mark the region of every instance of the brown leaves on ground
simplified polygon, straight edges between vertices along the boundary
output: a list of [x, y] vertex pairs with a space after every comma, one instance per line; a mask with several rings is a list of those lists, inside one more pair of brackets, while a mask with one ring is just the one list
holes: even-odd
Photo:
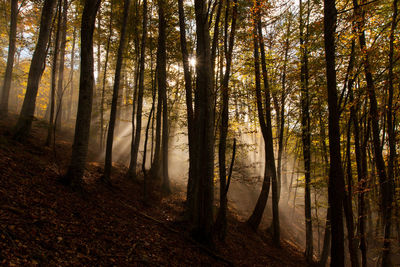
[[[184, 193], [177, 192], [167, 197], [161, 194], [157, 183], [152, 182], [150, 187], [149, 202], [145, 205], [142, 200], [142, 184], [130, 181], [125, 178], [125, 168], [119, 165], [114, 168], [111, 189], [99, 182], [102, 172], [102, 164], [97, 162], [88, 162], [85, 180], [85, 193], [75, 192], [59, 183], [58, 178], [65, 171], [71, 151], [71, 145], [66, 134], [57, 137], [56, 152], [43, 146], [47, 131], [43, 123], [35, 122], [31, 138], [24, 144], [12, 141], [10, 133], [15, 121], [15, 117], [0, 122], [0, 265], [5, 266], [133, 266], [193, 266], [202, 265], [223, 266], [227, 264], [213, 257], [188, 237], [185, 224], [179, 222], [183, 209]], [[301, 254], [284, 242], [281, 248], [274, 248], [268, 236], [261, 236], [252, 231], [234, 217], [230, 216], [226, 243], [217, 243], [214, 252], [238, 266], [305, 266], [306, 264]]]

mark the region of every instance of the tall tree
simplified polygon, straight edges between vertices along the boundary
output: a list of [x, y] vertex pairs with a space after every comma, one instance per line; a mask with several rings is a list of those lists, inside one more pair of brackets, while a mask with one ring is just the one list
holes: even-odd
[[26, 139], [30, 133], [35, 109], [37, 92], [41, 76], [44, 70], [45, 63], [47, 52], [47, 46], [51, 30], [51, 23], [56, 3], [56, 0], [45, 0], [43, 5], [40, 24], [39, 35], [34, 53], [33, 54], [29, 71], [26, 93], [20, 114], [16, 125], [14, 128], [14, 139], [22, 141]]
[[81, 187], [82, 179], [85, 168], [89, 142], [90, 127], [93, 97], [94, 78], [93, 39], [93, 34], [95, 26], [95, 18], [100, 5], [101, 0], [85, 0], [82, 16], [81, 27], [81, 58], [79, 95], [79, 99], [73, 146], [71, 160], [66, 175], [60, 180], [64, 183], [78, 189]]
[[183, 5], [183, 0], [178, 0], [179, 16], [180, 38], [181, 49], [183, 64], [185, 85], [186, 105], [186, 110], [188, 129], [188, 135], [189, 157], [189, 174], [187, 187], [186, 210], [186, 216], [190, 219], [192, 214], [193, 200], [194, 174], [193, 172], [194, 168], [193, 164], [194, 154], [194, 127], [193, 123], [194, 117], [193, 107], [192, 88], [192, 75], [190, 70], [189, 59], [189, 54], [187, 48], [186, 30], [185, 23], [185, 17]]
[[[258, 11], [257, 21], [258, 35], [258, 40], [260, 44], [261, 60], [262, 72], [264, 88], [265, 100], [265, 112], [267, 132], [267, 138], [265, 142], [267, 153], [265, 154], [266, 160], [266, 168], [268, 168], [267, 173], [271, 176], [272, 184], [272, 207], [273, 219], [272, 223], [273, 235], [273, 240], [275, 245], [279, 246], [280, 240], [279, 206], [278, 208], [279, 200], [279, 196], [278, 189], [280, 186], [279, 182], [277, 178], [275, 162], [273, 142], [272, 128], [271, 109], [271, 94], [270, 90], [268, 74], [266, 58], [266, 54], [264, 45], [264, 41], [262, 29], [261, 13], [262, 12]], [[261, 7], [259, 1], [255, 1], [258, 2], [258, 7]]]
[[[387, 205], [391, 207], [393, 200], [393, 194], [395, 171], [395, 162], [397, 157], [396, 146], [396, 122], [395, 115], [396, 115], [393, 111], [394, 85], [394, 76], [393, 72], [394, 66], [394, 54], [395, 32], [398, 22], [398, 0], [393, 0], [393, 12], [390, 32], [389, 49], [389, 64], [388, 68], [389, 72], [388, 77], [388, 95], [387, 120], [387, 127], [389, 146], [389, 156], [387, 172], [387, 189], [380, 194], [384, 194], [387, 193], [392, 195], [388, 196]], [[391, 213], [390, 207], [386, 207], [385, 226], [385, 241], [384, 248], [383, 265], [386, 263], [390, 264], [389, 259], [389, 254], [390, 244], [388, 244], [390, 237], [390, 231], [391, 223], [390, 219]], [[396, 230], [399, 231], [399, 228]], [[388, 188], [391, 187], [392, 189]]]
[[193, 159], [194, 163], [195, 182], [194, 185], [194, 210], [192, 222], [193, 226], [192, 234], [200, 241], [206, 243], [212, 243], [212, 234], [213, 216], [212, 212], [213, 196], [214, 156], [214, 105], [213, 78], [211, 64], [209, 21], [206, 2], [202, 0], [195, 0], [196, 39], [197, 37], [196, 50], [196, 77], [194, 126], [196, 124], [194, 143], [194, 147], [195, 154]]
[[57, 26], [55, 30], [55, 37], [53, 51], [52, 66], [51, 77], [51, 81], [50, 104], [49, 102], [50, 107], [49, 120], [48, 132], [46, 142], [46, 146], [50, 145], [53, 135], [54, 123], [55, 103], [55, 99], [57, 76], [57, 70], [59, 66], [58, 64], [58, 59], [60, 44], [60, 36], [61, 30], [60, 32], [61, 22], [62, 0], [58, 0], [57, 17]]
[[110, 177], [112, 165], [112, 153], [114, 137], [114, 132], [116, 117], [118, 97], [120, 84], [122, 63], [123, 63], [123, 56], [125, 44], [126, 26], [128, 18], [128, 15], [130, 0], [124, 0], [123, 20], [121, 26], [120, 40], [118, 50], [116, 66], [115, 74], [113, 91], [111, 107], [109, 124], [107, 136], [107, 141], [105, 159], [105, 163], [103, 181], [110, 184]]
[[344, 266], [344, 247], [343, 224], [343, 213], [342, 215], [344, 192], [344, 175], [342, 167], [340, 149], [340, 132], [339, 119], [340, 117], [338, 107], [337, 88], [335, 62], [335, 35], [337, 15], [335, 0], [324, 0], [324, 31], [326, 70], [328, 98], [329, 122], [329, 137], [330, 159], [328, 198], [331, 214], [330, 223], [331, 221], [331, 266]]
[[107, 72], [109, 57], [110, 47], [112, 35], [113, 16], [112, 15], [113, 9], [113, 5], [111, 0], [110, 6], [110, 10], [109, 23], [108, 28], [109, 32], [107, 40], [106, 48], [106, 52], [104, 64], [104, 69], [102, 79], [102, 88], [100, 104], [100, 150], [103, 151], [104, 147], [104, 140], [103, 142], [104, 136], [104, 111], [105, 93], [107, 77]]
[[[144, 82], [145, 55], [147, 32], [147, 0], [143, 0], [143, 9], [142, 36], [140, 49], [139, 70], [139, 77], [138, 94], [137, 101], [136, 124], [136, 130], [133, 126], [132, 133], [131, 154], [131, 158], [128, 172], [128, 176], [133, 179], [137, 178], [136, 177], [136, 170], [137, 160], [140, 142], [141, 132], [141, 128], [143, 100]], [[132, 124], [133, 122], [135, 118], [132, 116]], [[134, 107], [133, 109], [133, 115], [134, 113]]]
[[[313, 254], [313, 234], [312, 229], [311, 206], [310, 179], [311, 181], [311, 143], [310, 120], [310, 109], [309, 82], [308, 53], [308, 30], [309, 4], [310, 6], [309, 0], [307, 2], [308, 9], [307, 12], [307, 26], [304, 25], [303, 16], [303, 2], [300, 0], [299, 5], [300, 12], [299, 16], [300, 20], [299, 27], [300, 25], [300, 40], [301, 62], [301, 69], [300, 73], [301, 77], [301, 114], [302, 136], [304, 166], [305, 180], [305, 211], [306, 233], [306, 246], [305, 255], [308, 261], [312, 262]], [[304, 34], [304, 30], [306, 27], [306, 34]]]
[[364, 27], [365, 25], [365, 13], [360, 5], [359, 5], [357, 0], [353, 0], [354, 12], [355, 13], [357, 30], [360, 46], [362, 53], [362, 61], [367, 85], [367, 89], [370, 105], [370, 111], [372, 130], [372, 136], [376, 169], [378, 173], [380, 187], [381, 205], [383, 214], [384, 238], [382, 260], [382, 266], [386, 266], [390, 265], [390, 247], [391, 225], [393, 194], [393, 180], [389, 179], [386, 170], [385, 164], [382, 153], [379, 122], [379, 114], [374, 82], [371, 69], [369, 52], [366, 45], [366, 40]]
[[[271, 97], [269, 85], [268, 74], [263, 36], [262, 32], [261, 13], [261, 6], [259, 1], [257, 0], [254, 7], [254, 53], [256, 88], [256, 94], [258, 114], [262, 133], [265, 144], [265, 161], [264, 180], [260, 194], [255, 208], [248, 222], [253, 229], [257, 229], [259, 225], [267, 202], [270, 184], [272, 181], [272, 197], [273, 219], [273, 238], [275, 245], [279, 245], [280, 239], [278, 197], [278, 184], [274, 157], [271, 112]], [[261, 61], [265, 98], [265, 116], [264, 113], [262, 102], [259, 60], [259, 49], [261, 53]]]
[[60, 27], [61, 36], [60, 45], [60, 55], [58, 74], [57, 97], [57, 107], [55, 121], [55, 126], [60, 130], [64, 111], [62, 107], [64, 92], [65, 92], [64, 83], [64, 72], [65, 54], [67, 39], [66, 41], [67, 32], [67, 28], [68, 4], [68, 0], [63, 0], [62, 21]]
[[1, 97], [0, 102], [0, 117], [5, 117], [8, 113], [8, 107], [10, 88], [11, 88], [12, 76], [14, 62], [14, 58], [16, 49], [16, 40], [18, 9], [18, 0], [11, 0], [11, 9], [10, 22], [9, 39], [9, 43], [7, 61]]
[[226, 0], [225, 25], [224, 27], [225, 31], [224, 37], [225, 59], [226, 63], [225, 72], [223, 76], [221, 84], [222, 104], [222, 110], [220, 126], [220, 136], [218, 153], [219, 165], [220, 187], [220, 205], [215, 225], [220, 239], [224, 241], [227, 229], [226, 211], [227, 213], [227, 196], [229, 181], [227, 185], [226, 176], [226, 144], [228, 131], [229, 109], [229, 80], [230, 76], [233, 50], [236, 29], [237, 9], [237, 0], [234, 0], [231, 23], [230, 22], [231, 28], [229, 36], [229, 43], [228, 40], [228, 31], [229, 19], [230, 1]]
[[264, 144], [265, 162], [264, 177], [262, 186], [260, 194], [255, 207], [251, 215], [247, 221], [250, 227], [256, 230], [260, 224], [265, 207], [268, 199], [271, 181], [272, 171], [269, 164], [267, 164], [268, 156], [268, 147], [267, 143], [268, 137], [268, 131], [266, 122], [262, 103], [261, 86], [260, 62], [259, 43], [258, 38], [259, 38], [257, 29], [258, 29], [257, 23], [260, 11], [258, 5], [258, 0], [253, 9], [253, 15], [254, 19], [253, 26], [254, 60], [255, 82], [255, 90], [256, 96], [257, 112], [261, 130], [265, 145]]
[[157, 70], [158, 92], [162, 99], [162, 162], [161, 166], [162, 172], [162, 186], [164, 191], [168, 193], [170, 192], [170, 185], [168, 173], [168, 140], [169, 136], [168, 131], [168, 118], [167, 95], [167, 84], [166, 61], [167, 57], [166, 44], [166, 27], [165, 10], [166, 0], [158, 0], [159, 29], [158, 43], [157, 56]]

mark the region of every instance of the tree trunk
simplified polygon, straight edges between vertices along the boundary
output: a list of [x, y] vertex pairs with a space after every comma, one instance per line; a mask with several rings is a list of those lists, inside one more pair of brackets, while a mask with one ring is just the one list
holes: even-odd
[[67, 0], [63, 0], [63, 7], [61, 27], [60, 29], [61, 33], [60, 54], [58, 79], [57, 98], [57, 108], [56, 113], [55, 124], [57, 129], [61, 129], [61, 125], [63, 116], [62, 100], [64, 95], [65, 89], [63, 85], [64, 75], [64, 68], [65, 56], [66, 42], [67, 26], [68, 2]]
[[[104, 152], [104, 139], [103, 141], [104, 135], [104, 109], [105, 95], [105, 91], [107, 76], [107, 72], [109, 57], [109, 53], [111, 40], [113, 31], [112, 30], [112, 24], [113, 20], [112, 19], [113, 15], [110, 15], [109, 28], [109, 33], [106, 46], [106, 52], [104, 65], [104, 69], [102, 83], [102, 89], [100, 105], [100, 150]], [[110, 14], [112, 14], [113, 9], [112, 0], [110, 4], [112, 6], [110, 7], [111, 11]]]
[[212, 232], [213, 216], [212, 212], [213, 196], [214, 156], [214, 104], [213, 79], [211, 66], [210, 39], [206, 1], [199, 0], [195, 0], [196, 35], [197, 39], [196, 54], [196, 79], [195, 102], [195, 119], [194, 124], [196, 125], [195, 134], [195, 157], [194, 159], [195, 163], [194, 170], [195, 176], [194, 204], [193, 229], [192, 233], [196, 239], [203, 243], [212, 244]]
[[[261, 58], [261, 63], [263, 76], [263, 80], [265, 96], [265, 101], [266, 131], [267, 135], [265, 140], [266, 150], [267, 153], [265, 154], [266, 160], [266, 169], [267, 175], [271, 176], [272, 184], [272, 198], [273, 220], [272, 224], [273, 228], [273, 240], [275, 245], [279, 247], [280, 239], [279, 206], [279, 199], [278, 188], [281, 186], [277, 183], [279, 182], [277, 178], [274, 155], [273, 138], [272, 131], [271, 108], [271, 95], [270, 93], [268, 76], [264, 43], [262, 32], [261, 15], [259, 12], [257, 17], [258, 35], [258, 40], [260, 44]], [[260, 8], [260, 3], [256, 1], [256, 2]]]
[[311, 143], [310, 120], [310, 103], [309, 88], [308, 51], [307, 44], [308, 46], [308, 26], [307, 28], [306, 39], [304, 36], [303, 11], [302, 13], [303, 7], [302, 0], [299, 1], [300, 10], [300, 39], [301, 61], [301, 114], [302, 136], [304, 168], [305, 180], [305, 211], [306, 233], [306, 246], [305, 255], [308, 262], [312, 262], [313, 256], [313, 235], [312, 228], [311, 205], [311, 191], [310, 187], [311, 177]]
[[[393, 71], [394, 65], [393, 61], [394, 53], [394, 44], [395, 32], [398, 21], [397, 19], [398, 13], [398, 0], [393, 0], [393, 11], [391, 28], [390, 32], [389, 65], [388, 69], [389, 69], [388, 81], [389, 83], [388, 93], [387, 122], [387, 127], [389, 146], [388, 175], [386, 184], [390, 184], [386, 186], [387, 188], [382, 194], [388, 193], [392, 195], [388, 197], [387, 203], [386, 212], [385, 237], [385, 239], [383, 265], [386, 263], [390, 264], [389, 258], [389, 254], [390, 244], [388, 244], [390, 237], [391, 217], [391, 207], [393, 200], [394, 194], [392, 190], [395, 186], [394, 177], [395, 177], [394, 164], [397, 158], [396, 151], [396, 129], [395, 131], [396, 120], [395, 115], [393, 111], [393, 104], [394, 88], [393, 84], [394, 76]], [[391, 187], [392, 189], [388, 188]]]
[[73, 142], [71, 161], [66, 174], [63, 178], [62, 182], [75, 188], [79, 189], [81, 185], [86, 163], [86, 160], [88, 149], [93, 96], [94, 78], [93, 69], [94, 71], [93, 62], [93, 33], [95, 25], [95, 18], [100, 5], [101, 0], [86, 0], [84, 5], [81, 26], [81, 58], [79, 95], [79, 99], [76, 123], [75, 127], [74, 144]]
[[75, 55], [76, 35], [76, 28], [74, 27], [73, 31], [72, 44], [72, 48], [70, 58], [71, 56], [70, 67], [70, 76], [69, 80], [70, 86], [70, 90], [67, 113], [67, 120], [70, 120], [72, 115], [73, 109], [73, 96], [74, 82], [73, 84], [74, 78], [74, 68], [75, 62], [74, 64]]
[[231, 1], [227, 0], [226, 5], [225, 26], [224, 46], [226, 50], [225, 53], [226, 67], [221, 86], [222, 94], [222, 110], [220, 128], [219, 157], [218, 156], [219, 162], [220, 190], [220, 205], [215, 225], [215, 228], [218, 234], [219, 240], [224, 240], [226, 236], [227, 224], [226, 214], [227, 212], [227, 192], [226, 169], [226, 143], [228, 131], [229, 109], [229, 94], [228, 90], [231, 67], [233, 47], [236, 29], [237, 7], [237, 0], [234, 0], [231, 24], [231, 29], [229, 37], [229, 45], [227, 33], [228, 30], [230, 2]]
[[283, 168], [282, 165], [282, 156], [284, 148], [283, 139], [284, 141], [285, 118], [285, 110], [286, 88], [286, 77], [288, 57], [289, 47], [289, 39], [291, 27], [291, 20], [289, 17], [287, 23], [288, 23], [287, 28], [285, 46], [285, 52], [283, 69], [282, 78], [282, 85], [280, 107], [280, 112], [279, 131], [278, 150], [277, 173], [278, 181], [281, 181], [286, 191], [287, 189], [287, 181], [286, 174], [282, 175]]
[[158, 43], [157, 56], [157, 69], [158, 91], [161, 96], [163, 109], [162, 110], [162, 152], [162, 162], [161, 166], [162, 174], [162, 188], [164, 192], [169, 193], [171, 192], [169, 179], [168, 172], [168, 140], [169, 136], [168, 121], [167, 91], [167, 85], [166, 62], [167, 55], [166, 52], [166, 21], [164, 11], [165, 13], [165, 0], [158, 0], [159, 29]]
[[120, 40], [118, 50], [116, 66], [114, 82], [112, 101], [111, 107], [109, 124], [107, 136], [106, 151], [105, 158], [104, 175], [102, 178], [104, 182], [110, 184], [110, 179], [112, 164], [112, 154], [114, 134], [114, 129], [116, 118], [117, 106], [118, 98], [121, 76], [121, 71], [123, 59], [123, 55], [125, 46], [126, 25], [127, 23], [128, 15], [130, 0], [124, 0], [124, 4], [123, 19], [121, 27]]
[[268, 164], [268, 142], [267, 144], [268, 137], [266, 121], [265, 121], [263, 108], [262, 105], [261, 84], [260, 71], [259, 46], [258, 38], [262, 38], [258, 36], [257, 27], [257, 23], [259, 15], [259, 10], [258, 3], [257, 1], [256, 12], [254, 15], [256, 19], [253, 30], [254, 47], [255, 81], [256, 100], [257, 104], [258, 116], [261, 130], [265, 144], [264, 148], [265, 150], [265, 163], [264, 178], [260, 194], [255, 207], [252, 214], [247, 221], [248, 225], [253, 229], [256, 230], [260, 224], [265, 207], [268, 199], [270, 187], [271, 179], [271, 170]]
[[141, 44], [141, 51], [139, 65], [139, 75], [138, 96], [137, 101], [136, 124], [136, 129], [134, 137], [132, 147], [131, 156], [131, 160], [128, 172], [128, 176], [132, 179], [136, 179], [136, 170], [137, 160], [140, 142], [141, 132], [142, 109], [143, 101], [144, 79], [145, 58], [145, 54], [147, 33], [147, 0], [143, 0], [143, 24], [142, 28], [143, 28]]
[[[350, 153], [351, 153], [350, 145], [351, 139], [351, 127], [352, 121], [355, 111], [354, 107], [354, 103], [351, 103], [350, 112], [350, 118], [348, 123], [347, 136], [346, 150], [347, 164], [346, 172], [347, 180], [347, 190], [344, 196], [344, 210], [346, 218], [346, 224], [348, 232], [348, 236], [349, 250], [351, 265], [354, 267], [359, 267], [358, 255], [355, 241], [354, 232], [354, 222], [352, 204], [352, 176], [351, 157]], [[350, 77], [348, 80], [348, 85], [347, 85], [351, 102], [353, 99], [352, 92], [354, 81], [353, 73], [355, 52], [355, 43], [354, 38], [352, 41], [350, 58], [347, 72], [346, 76]]]
[[40, 26], [39, 35], [35, 50], [32, 57], [28, 78], [26, 93], [19, 118], [14, 130], [13, 138], [17, 140], [23, 141], [29, 136], [34, 115], [36, 100], [40, 79], [44, 69], [47, 51], [47, 46], [49, 39], [51, 28], [51, 23], [56, 2], [56, 0], [45, 0], [43, 5]]
[[356, 22], [360, 46], [362, 52], [364, 69], [365, 74], [370, 105], [370, 112], [372, 127], [372, 132], [375, 161], [379, 179], [381, 194], [381, 205], [383, 214], [384, 234], [384, 238], [382, 260], [382, 266], [386, 266], [390, 265], [390, 246], [392, 206], [393, 198], [393, 180], [389, 179], [386, 173], [385, 163], [382, 154], [382, 149], [380, 143], [379, 113], [377, 103], [374, 84], [369, 59], [369, 54], [366, 45], [366, 41], [364, 29], [365, 19], [365, 15], [364, 13], [358, 4], [357, 0], [353, 0], [354, 12], [358, 19]]
[[58, 57], [60, 45], [60, 34], [61, 22], [62, 0], [58, 0], [57, 17], [57, 26], [55, 34], [56, 36], [54, 42], [52, 65], [51, 80], [51, 88], [50, 107], [48, 131], [46, 142], [46, 146], [49, 146], [53, 138], [54, 124], [55, 103], [56, 85], [56, 80], [58, 65]]
[[343, 207], [344, 187], [344, 177], [341, 160], [340, 149], [340, 138], [339, 115], [336, 82], [335, 55], [335, 36], [337, 13], [334, 0], [324, 0], [324, 32], [325, 48], [326, 70], [328, 98], [329, 122], [329, 137], [330, 159], [328, 198], [331, 211], [331, 219], [330, 217], [332, 238], [331, 239], [331, 266], [344, 266], [344, 247], [343, 224], [343, 216], [342, 211]]
[[8, 113], [8, 107], [10, 88], [11, 88], [12, 76], [14, 61], [14, 57], [16, 49], [16, 34], [17, 28], [18, 6], [18, 0], [11, 0], [11, 7], [10, 24], [9, 39], [9, 43], [7, 61], [4, 79], [0, 105], [0, 117], [6, 117]]
[[186, 207], [186, 217], [190, 220], [192, 216], [193, 210], [193, 190], [194, 176], [193, 172], [194, 150], [193, 152], [194, 146], [193, 109], [192, 88], [192, 79], [189, 62], [189, 55], [187, 49], [187, 45], [185, 23], [185, 18], [183, 6], [183, 0], [178, 0], [179, 14], [180, 39], [184, 73], [185, 86], [186, 100], [186, 106], [188, 129], [188, 135], [189, 157], [189, 171], [187, 188]]

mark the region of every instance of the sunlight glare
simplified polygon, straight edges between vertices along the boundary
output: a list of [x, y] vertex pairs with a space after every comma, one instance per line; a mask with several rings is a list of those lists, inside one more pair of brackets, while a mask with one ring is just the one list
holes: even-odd
[[189, 57], [189, 63], [191, 67], [195, 67], [196, 65], [196, 58], [195, 57], [191, 57], [190, 59]]

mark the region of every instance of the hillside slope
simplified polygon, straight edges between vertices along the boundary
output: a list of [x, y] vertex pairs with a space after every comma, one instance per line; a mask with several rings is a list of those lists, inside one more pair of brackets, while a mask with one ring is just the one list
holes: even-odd
[[239, 266], [307, 266], [302, 254], [283, 241], [281, 248], [273, 248], [271, 239], [263, 233], [257, 235], [230, 213], [227, 239], [225, 243], [217, 243], [213, 253], [189, 238], [185, 224], [180, 222], [185, 194], [178, 190], [170, 196], [163, 196], [159, 191], [159, 186], [153, 182], [151, 187], [150, 200], [145, 206], [142, 200], [142, 184], [129, 181], [124, 178], [125, 167], [116, 165], [112, 175], [113, 188], [108, 188], [98, 181], [102, 173], [102, 163], [89, 161], [85, 178], [85, 192], [75, 192], [59, 183], [57, 178], [65, 171], [71, 151], [70, 135], [57, 135], [56, 149], [45, 147], [46, 127], [43, 122], [34, 121], [32, 136], [24, 145], [11, 140], [11, 129], [15, 122], [15, 116], [0, 122], [0, 265], [5, 266], [138, 266], [195, 266], [202, 265], [223, 266], [231, 264]]

